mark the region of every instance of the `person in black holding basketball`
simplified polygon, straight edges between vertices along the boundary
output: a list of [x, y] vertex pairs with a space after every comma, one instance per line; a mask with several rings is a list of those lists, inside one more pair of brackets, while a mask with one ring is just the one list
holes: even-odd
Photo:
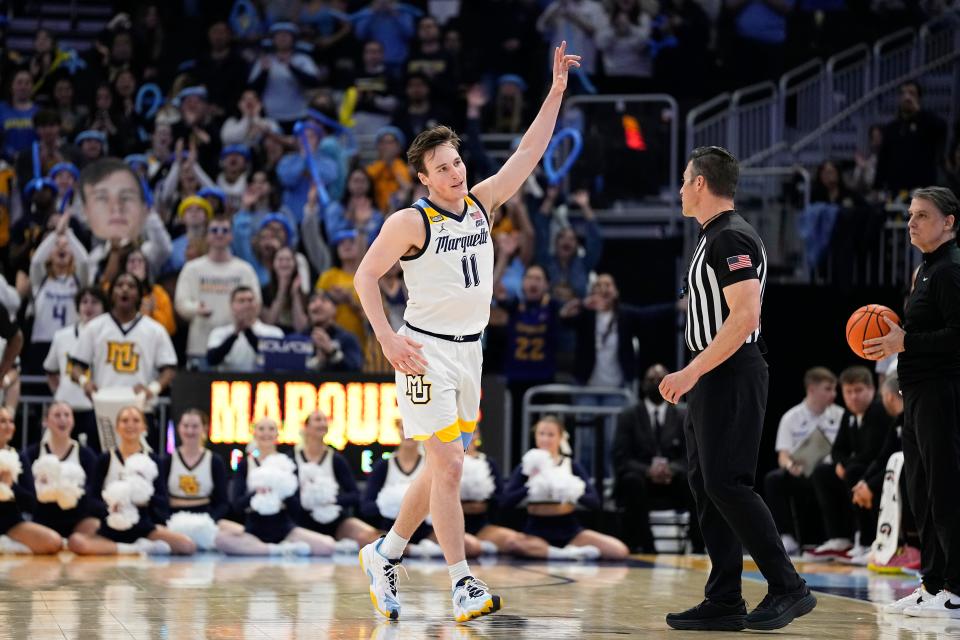
[[[768, 374], [760, 334], [761, 306], [768, 268], [764, 247], [756, 231], [734, 210], [734, 197], [739, 175], [738, 161], [725, 149], [713, 146], [694, 149], [684, 172], [681, 194], [683, 216], [695, 218], [702, 228], [681, 294], [689, 296], [685, 337], [693, 358], [686, 367], [665, 377], [658, 388], [666, 401], [676, 403], [687, 393], [688, 417], [685, 426], [689, 482], [696, 502], [698, 519], [712, 567], [705, 589], [705, 601], [685, 612], [667, 614], [667, 625], [680, 630], [774, 630], [811, 611], [818, 603], [787, 557], [770, 511], [753, 488], [768, 390]], [[744, 547], [751, 555], [768, 583], [768, 594], [749, 615], [740, 590]]]
[[864, 341], [865, 356], [877, 360], [898, 352], [898, 375], [904, 402], [903, 452], [908, 494], [921, 538], [921, 564], [922, 584], [914, 593], [886, 607], [888, 612], [901, 612], [910, 616], [960, 619], [960, 511], [956, 492], [960, 484], [960, 249], [957, 242], [957, 233], [960, 226], [960, 201], [951, 190], [939, 186], [914, 190], [909, 211], [908, 227], [912, 244], [923, 252], [923, 260], [906, 304], [903, 329], [885, 318], [889, 331], [885, 336]]

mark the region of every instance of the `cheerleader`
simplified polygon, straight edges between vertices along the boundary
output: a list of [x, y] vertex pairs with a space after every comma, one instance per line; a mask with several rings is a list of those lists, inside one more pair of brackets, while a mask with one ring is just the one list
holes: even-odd
[[[592, 510], [600, 508], [600, 499], [589, 478], [581, 466], [571, 459], [567, 432], [561, 421], [556, 416], [543, 416], [535, 426], [536, 448], [526, 453], [522, 464], [515, 469], [504, 492], [503, 507], [511, 508], [526, 500], [528, 516], [524, 530], [527, 534], [541, 538], [545, 543], [559, 550], [565, 550], [569, 557], [592, 559], [600, 558], [618, 560], [626, 558], [630, 552], [625, 544], [613, 537], [586, 529], [580, 524], [574, 512], [577, 505]], [[552, 552], [546, 557], [564, 557]]]
[[303, 432], [303, 445], [294, 450], [300, 488], [298, 496], [300, 505], [296, 519], [297, 525], [333, 537], [338, 541], [353, 540], [359, 545], [353, 552], [377, 539], [381, 532], [359, 519], [347, 516], [346, 510], [359, 504], [359, 491], [345, 458], [323, 442], [328, 430], [328, 420], [325, 414], [318, 410], [310, 414], [305, 421]]
[[[415, 439], [404, 439], [389, 459], [378, 461], [374, 466], [368, 479], [364, 496], [361, 502], [361, 514], [369, 521], [386, 531], [390, 530], [399, 511], [405, 491], [420, 473], [429, 473], [420, 445]], [[408, 554], [414, 556], [438, 556], [442, 554], [428, 517], [409, 538]], [[484, 549], [475, 535], [465, 533], [465, 551], [468, 558], [478, 557]]]
[[202, 549], [214, 549], [215, 538], [219, 530], [242, 532], [242, 525], [225, 519], [230, 509], [227, 487], [227, 472], [225, 464], [221, 457], [205, 447], [209, 424], [208, 415], [197, 409], [189, 409], [182, 414], [177, 425], [177, 433], [180, 443], [173, 454], [162, 457], [160, 475], [168, 490], [171, 516], [167, 523], [168, 528], [188, 536]]
[[93, 513], [101, 518], [101, 524], [95, 535], [77, 531], [71, 535], [68, 542], [69, 549], [79, 555], [112, 555], [120, 553], [138, 553], [190, 555], [196, 552], [196, 546], [187, 536], [170, 530], [161, 524], [167, 520], [169, 501], [165, 484], [160, 474], [156, 459], [145, 443], [147, 424], [143, 412], [135, 407], [129, 406], [120, 410], [116, 419], [117, 447], [100, 455], [90, 487], [89, 498]]
[[18, 552], [40, 554], [56, 554], [62, 547], [62, 539], [55, 531], [37, 523], [24, 521], [19, 506], [30, 501], [18, 480], [22, 467], [20, 456], [9, 444], [14, 435], [15, 427], [13, 414], [8, 408], [0, 406], [0, 552]]
[[72, 438], [74, 423], [73, 411], [68, 403], [60, 401], [50, 404], [43, 419], [44, 431], [41, 442], [28, 447], [22, 454], [23, 466], [21, 486], [29, 497], [29, 506], [25, 508], [32, 513], [34, 522], [52, 529], [65, 539], [77, 531], [94, 535], [100, 524], [90, 511], [90, 483], [96, 471], [97, 457], [95, 453]]
[[233, 506], [236, 511], [246, 514], [243, 531], [219, 531], [216, 540], [216, 548], [229, 555], [332, 555], [336, 542], [330, 536], [297, 526], [293, 518], [298, 510], [295, 497], [298, 487], [295, 463], [287, 456], [277, 451], [278, 425], [272, 418], [263, 417], [254, 426], [254, 450], [240, 462], [235, 478]]

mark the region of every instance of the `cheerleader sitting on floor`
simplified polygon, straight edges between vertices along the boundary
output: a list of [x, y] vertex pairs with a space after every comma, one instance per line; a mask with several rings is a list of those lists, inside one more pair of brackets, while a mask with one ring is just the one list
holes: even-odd
[[[626, 545], [614, 537], [583, 528], [574, 512], [577, 505], [589, 509], [600, 509], [600, 500], [594, 487], [582, 467], [571, 459], [567, 433], [561, 421], [553, 416], [543, 416], [535, 426], [536, 447], [525, 454], [522, 463], [514, 471], [505, 490], [503, 504], [504, 508], [510, 508], [526, 501], [528, 516], [524, 529], [525, 533], [540, 538], [552, 547], [565, 550], [567, 560], [572, 556], [587, 559], [624, 559], [630, 554]], [[554, 552], [548, 551], [547, 557], [564, 558]]]
[[243, 531], [219, 531], [216, 540], [216, 547], [228, 555], [331, 555], [336, 547], [333, 537], [297, 526], [293, 518], [298, 508], [295, 494], [298, 488], [295, 463], [286, 455], [277, 451], [278, 425], [272, 418], [263, 417], [254, 426], [254, 450], [240, 462], [234, 482], [234, 508], [245, 515], [245, 526]]
[[23, 470], [21, 478], [21, 486], [29, 497], [29, 505], [24, 509], [32, 512], [32, 521], [54, 530], [64, 539], [77, 531], [93, 535], [99, 527], [99, 520], [91, 513], [90, 492], [89, 485], [96, 472], [97, 456], [90, 448], [81, 445], [71, 437], [75, 426], [73, 410], [67, 402], [55, 402], [47, 408], [43, 423], [45, 428], [41, 442], [28, 447], [22, 454]]
[[168, 528], [188, 536], [202, 550], [214, 549], [216, 536], [219, 530], [242, 532], [242, 525], [225, 519], [230, 509], [226, 466], [221, 457], [205, 447], [209, 426], [209, 419], [205, 413], [197, 409], [189, 409], [182, 414], [177, 426], [177, 433], [180, 443], [172, 455], [164, 456], [161, 461], [161, 477], [169, 492], [171, 516], [167, 523]]
[[118, 413], [116, 421], [118, 444], [115, 449], [105, 452], [99, 457], [90, 490], [89, 498], [93, 513], [101, 518], [100, 529], [94, 534], [75, 532], [70, 536], [68, 544], [70, 550], [79, 555], [106, 555], [133, 553], [192, 555], [196, 550], [196, 545], [186, 536], [170, 530], [161, 524], [167, 520], [169, 501], [165, 484], [160, 476], [157, 460], [145, 443], [147, 424], [143, 411], [129, 405]]
[[[401, 504], [407, 488], [420, 473], [429, 473], [420, 444], [412, 439], [404, 439], [389, 459], [377, 461], [368, 479], [364, 496], [361, 502], [361, 512], [366, 519], [377, 524], [381, 530], [389, 531], [399, 513]], [[441, 557], [442, 553], [431, 524], [429, 515], [411, 537], [405, 554], [412, 557]], [[478, 557], [484, 549], [475, 535], [465, 534], [465, 551], [468, 558]]]
[[552, 547], [542, 538], [522, 533], [506, 527], [491, 524], [490, 516], [498, 507], [503, 497], [503, 481], [498, 467], [495, 462], [479, 450], [482, 440], [479, 427], [475, 432], [466, 452], [461, 483], [461, 498], [464, 514], [466, 532], [477, 537], [484, 546], [493, 544], [498, 552], [533, 558], [579, 559], [582, 553]]
[[295, 450], [294, 458], [298, 469], [300, 507], [295, 521], [301, 527], [333, 537], [337, 540], [337, 551], [357, 552], [359, 548], [377, 539], [381, 532], [359, 519], [347, 515], [346, 510], [359, 504], [359, 491], [345, 458], [323, 442], [328, 430], [328, 420], [325, 414], [318, 410], [310, 414], [305, 420], [303, 432], [303, 444]]
[[62, 547], [62, 540], [59, 534], [51, 529], [37, 523], [24, 521], [20, 511], [20, 504], [29, 503], [29, 497], [18, 481], [22, 471], [22, 461], [16, 450], [9, 446], [15, 430], [13, 415], [7, 407], [0, 406], [0, 553], [21, 553], [50, 554], [57, 553]]

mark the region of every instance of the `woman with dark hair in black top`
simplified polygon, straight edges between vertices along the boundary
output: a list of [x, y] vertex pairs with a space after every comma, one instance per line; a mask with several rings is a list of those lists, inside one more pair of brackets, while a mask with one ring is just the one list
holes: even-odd
[[915, 190], [910, 206], [908, 227], [912, 244], [923, 252], [923, 262], [915, 277], [914, 286], [906, 304], [903, 329], [887, 320], [890, 330], [884, 337], [864, 341], [866, 356], [878, 360], [898, 352], [898, 374], [904, 403], [903, 452], [909, 497], [920, 533], [922, 585], [912, 594], [890, 605], [888, 610], [918, 617], [960, 618], [960, 514], [956, 494], [960, 481], [960, 248], [957, 243], [957, 232], [960, 227], [960, 202], [950, 190], [941, 186]]

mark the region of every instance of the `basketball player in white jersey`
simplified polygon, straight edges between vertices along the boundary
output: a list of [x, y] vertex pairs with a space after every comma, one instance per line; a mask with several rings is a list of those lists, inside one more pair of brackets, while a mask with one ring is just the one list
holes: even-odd
[[[396, 370], [398, 402], [406, 437], [424, 441], [427, 465], [405, 495], [399, 516], [385, 538], [364, 547], [360, 552], [361, 565], [370, 580], [370, 594], [376, 610], [389, 619], [399, 619], [400, 607], [396, 586], [398, 565], [408, 540], [429, 512], [452, 579], [454, 617], [459, 623], [500, 609], [501, 599], [473, 576], [465, 560], [463, 515], [460, 500], [460, 483], [465, 445], [476, 426], [479, 410], [482, 351], [479, 339], [488, 322], [493, 288], [493, 245], [490, 236], [491, 214], [518, 190], [537, 166], [552, 136], [571, 67], [579, 67], [579, 55], [566, 55], [565, 41], [554, 51], [552, 87], [516, 151], [497, 173], [468, 191], [465, 168], [458, 152], [459, 137], [447, 127], [435, 127], [419, 134], [406, 154], [429, 196], [387, 218], [382, 230], [359, 266], [354, 283], [365, 313], [387, 359]], [[391, 328], [384, 311], [378, 280], [400, 259], [409, 293], [404, 326], [397, 333]]]

